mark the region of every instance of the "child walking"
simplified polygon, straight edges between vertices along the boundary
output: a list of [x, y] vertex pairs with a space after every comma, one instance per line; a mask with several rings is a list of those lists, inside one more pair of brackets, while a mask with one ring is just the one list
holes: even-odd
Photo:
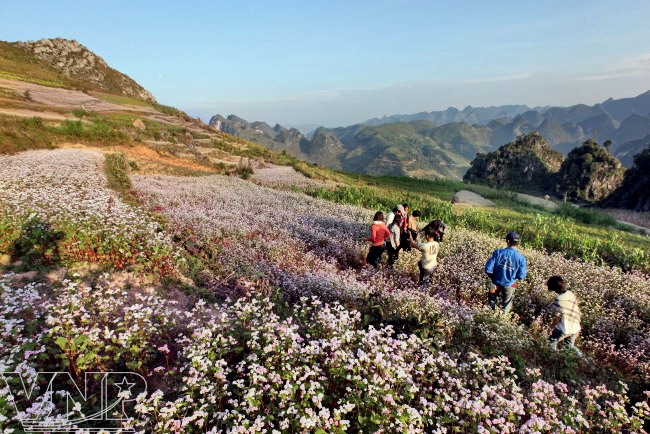
[[553, 327], [551, 334], [548, 339], [550, 349], [556, 351], [559, 342], [566, 340], [571, 348], [576, 352], [578, 356], [582, 357], [582, 353], [575, 345], [575, 341], [580, 332], [581, 312], [578, 305], [577, 298], [573, 292], [566, 289], [566, 284], [563, 278], [559, 274], [549, 278], [547, 282], [548, 289], [558, 294], [551, 306], [553, 310], [557, 315], [552, 325]]
[[437, 256], [439, 249], [439, 243], [435, 239], [436, 234], [433, 228], [428, 228], [425, 232], [426, 241], [421, 243], [416, 242], [411, 237], [410, 242], [410, 246], [421, 251], [422, 256], [418, 263], [419, 273], [419, 283], [422, 289], [427, 289], [433, 272], [437, 266]]

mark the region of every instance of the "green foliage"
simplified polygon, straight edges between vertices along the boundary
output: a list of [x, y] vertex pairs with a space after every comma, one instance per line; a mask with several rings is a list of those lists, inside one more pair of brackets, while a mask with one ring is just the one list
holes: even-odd
[[52, 141], [53, 136], [48, 130], [47, 125], [41, 117], [25, 118], [18, 120], [8, 117], [0, 116], [0, 154], [11, 154], [31, 149], [50, 149], [54, 148]]
[[406, 202], [413, 210], [417, 209], [421, 211], [421, 220], [434, 219], [441, 219], [445, 221], [449, 221], [453, 214], [453, 206], [449, 203], [433, 198], [423, 198], [422, 196], [409, 192], [406, 193], [397, 191], [386, 192], [376, 188], [346, 186], [331, 190], [331, 189], [309, 187], [305, 191], [308, 195], [332, 201], [338, 203], [352, 204], [375, 210], [391, 210], [396, 204]]
[[504, 187], [516, 190], [537, 190], [542, 191], [552, 188], [555, 174], [559, 168], [563, 158], [561, 153], [553, 151], [538, 132], [534, 132], [519, 137], [515, 140], [488, 154], [477, 154], [476, 158], [471, 162], [471, 168], [464, 174], [463, 180], [473, 183], [482, 183], [495, 187]]
[[84, 109], [74, 109], [73, 111], [72, 109], [72, 114], [77, 118], [81, 119], [87, 116], [89, 116], [90, 113]]
[[54, 229], [50, 223], [37, 217], [33, 217], [25, 222], [22, 227], [20, 235], [16, 238], [13, 244], [8, 250], [14, 261], [22, 261], [23, 268], [27, 269], [34, 266], [48, 266], [53, 265], [59, 262], [60, 258], [58, 243], [64, 236], [63, 232]]
[[622, 185], [608, 197], [601, 202], [605, 205], [630, 209], [638, 211], [650, 211], [650, 146], [648, 148], [634, 156], [633, 165], [630, 169], [626, 171]]
[[82, 137], [84, 131], [82, 121], [71, 121], [65, 120], [59, 128], [58, 132], [65, 135], [75, 137]]
[[561, 217], [570, 218], [578, 222], [589, 225], [595, 225], [607, 227], [617, 227], [618, 225], [615, 219], [611, 216], [595, 212], [591, 210], [569, 204], [570, 203], [560, 202], [554, 213]]
[[162, 113], [171, 116], [176, 116], [181, 118], [187, 121], [192, 121], [195, 120], [184, 112], [180, 110], [170, 106], [166, 106], [158, 103], [152, 103], [152, 106]]
[[33, 117], [31, 118], [25, 118], [21, 119], [21, 122], [25, 128], [38, 130], [42, 130], [45, 126], [45, 124], [43, 118], [39, 117]]
[[594, 140], [590, 139], [580, 146], [572, 150], [562, 164], [558, 173], [558, 180], [554, 191], [570, 200], [594, 203], [603, 199], [621, 185], [625, 171], [616, 157], [612, 156], [607, 147], [601, 147]]
[[128, 171], [130, 167], [124, 154], [120, 153], [107, 154], [105, 161], [105, 171], [108, 181], [109, 186], [120, 193], [124, 193], [131, 189], [132, 185], [128, 175]]
[[82, 120], [72, 121], [66, 120], [58, 127], [53, 130], [58, 134], [75, 138], [92, 140], [109, 141], [124, 139], [127, 137], [123, 130], [116, 129], [113, 125], [101, 120], [97, 120], [86, 125]]

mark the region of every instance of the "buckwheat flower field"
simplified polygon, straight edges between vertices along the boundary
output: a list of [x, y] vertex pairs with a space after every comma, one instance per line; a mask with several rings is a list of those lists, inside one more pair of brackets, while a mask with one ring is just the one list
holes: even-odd
[[[650, 277], [525, 249], [530, 275], [518, 285], [512, 318], [496, 315], [485, 306], [486, 282], [482, 269], [491, 252], [504, 242], [472, 231], [451, 228], [443, 243], [431, 286], [425, 290], [417, 286], [418, 251], [403, 252], [394, 269], [372, 270], [362, 263], [369, 244], [365, 243], [374, 210], [335, 204], [294, 192], [276, 190], [236, 178], [219, 176], [191, 178], [132, 175], [133, 191], [142, 208], [128, 206], [106, 188], [101, 155], [76, 151], [51, 151], [0, 158], [2, 229], [10, 241], [33, 215], [55, 228], [83, 232], [84, 239], [103, 240], [97, 233], [111, 233], [106, 249], [128, 248], [154, 258], [153, 249], [166, 252], [171, 267], [190, 276], [200, 288], [199, 297], [182, 297], [177, 290], [135, 281], [126, 285], [111, 271], [90, 281], [74, 276], [42, 282], [26, 282], [10, 272], [0, 278], [0, 371], [23, 373], [27, 379], [42, 371], [67, 371], [76, 376], [88, 371], [131, 371], [143, 376], [149, 382], [122, 428], [139, 432], [170, 433], [230, 432], [235, 433], [437, 432], [528, 433], [646, 432], [650, 417]], [[548, 276], [562, 274], [581, 301], [583, 331], [577, 343], [586, 356], [581, 358], [567, 348], [551, 353], [546, 342], [552, 317], [547, 307], [554, 297], [544, 286]], [[9, 431], [19, 426], [7, 387], [0, 383], [0, 428]], [[44, 413], [26, 395], [18, 397], [26, 414]], [[165, 216], [164, 227], [152, 225], [151, 211]], [[186, 262], [174, 261], [176, 249], [183, 249]]]
[[100, 153], [75, 150], [56, 150], [52, 151], [29, 151], [13, 156], [0, 156], [0, 219], [2, 223], [2, 233], [0, 237], [0, 246], [5, 251], [9, 242], [17, 238], [16, 234], [32, 246], [43, 244], [43, 238], [50, 237], [50, 248], [41, 252], [45, 260], [58, 259], [87, 260], [121, 266], [134, 263], [147, 264], [163, 270], [173, 267], [172, 258], [174, 248], [166, 234], [160, 231], [156, 222], [122, 202], [114, 191], [109, 189], [104, 172], [104, 156]]

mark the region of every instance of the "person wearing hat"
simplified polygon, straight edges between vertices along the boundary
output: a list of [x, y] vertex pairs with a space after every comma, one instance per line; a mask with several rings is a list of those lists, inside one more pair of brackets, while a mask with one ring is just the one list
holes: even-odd
[[506, 248], [495, 250], [487, 262], [484, 270], [491, 280], [492, 285], [488, 293], [488, 304], [492, 310], [496, 309], [497, 300], [501, 297], [501, 306], [505, 314], [511, 311], [511, 309], [516, 287], [516, 282], [525, 278], [527, 271], [527, 263], [525, 257], [519, 253], [517, 248], [520, 238], [519, 234], [515, 232], [511, 232], [506, 235]]

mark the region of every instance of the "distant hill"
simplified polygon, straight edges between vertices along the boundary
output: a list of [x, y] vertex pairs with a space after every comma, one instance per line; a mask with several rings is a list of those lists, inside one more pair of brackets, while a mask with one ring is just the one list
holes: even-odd
[[466, 107], [462, 110], [451, 107], [443, 111], [425, 112], [409, 115], [396, 115], [373, 119], [352, 126], [328, 129], [318, 128], [310, 138], [295, 129], [287, 129], [279, 125], [272, 127], [263, 122], [248, 122], [231, 114], [227, 119], [215, 114], [209, 124], [218, 129], [261, 144], [276, 151], [285, 151], [298, 158], [334, 169], [361, 173], [401, 175], [431, 178], [439, 177], [462, 178], [477, 153], [491, 152], [503, 145], [515, 141], [517, 137], [538, 131], [551, 148], [565, 155], [589, 139], [612, 140], [611, 152], [628, 168], [632, 163], [632, 157], [647, 146], [646, 137], [650, 137], [650, 91], [636, 97], [617, 100], [610, 99], [594, 106], [579, 104], [568, 107], [529, 107], [525, 105], [508, 105], [496, 107]]
[[520, 136], [516, 140], [501, 147], [495, 151], [487, 154], [478, 154], [471, 163], [471, 167], [464, 176], [464, 180], [473, 183], [481, 183], [496, 187], [522, 191], [551, 192], [554, 186], [556, 175], [564, 159], [562, 154], [551, 149], [539, 132], [534, 132]]
[[512, 118], [517, 115], [531, 110], [527, 105], [507, 105], [506, 106], [490, 107], [476, 107], [468, 106], [461, 110], [451, 107], [443, 111], [421, 112], [416, 114], [406, 115], [399, 115], [385, 116], [381, 118], [376, 118], [368, 120], [363, 124], [374, 126], [398, 122], [408, 122], [422, 120], [429, 121], [439, 125], [454, 122], [463, 122], [472, 125], [487, 125], [490, 121], [501, 118]]
[[429, 121], [399, 122], [374, 126], [358, 124], [349, 127], [330, 129], [318, 128], [310, 139], [295, 129], [287, 129], [277, 125], [273, 128], [262, 122], [247, 122], [233, 114], [226, 118], [215, 114], [208, 123], [219, 130], [256, 142], [276, 151], [285, 151], [300, 159], [336, 170], [381, 175], [413, 176], [424, 178], [445, 178], [460, 179], [469, 166], [469, 162], [477, 153], [490, 150], [490, 128], [474, 126], [459, 122], [437, 126]]

